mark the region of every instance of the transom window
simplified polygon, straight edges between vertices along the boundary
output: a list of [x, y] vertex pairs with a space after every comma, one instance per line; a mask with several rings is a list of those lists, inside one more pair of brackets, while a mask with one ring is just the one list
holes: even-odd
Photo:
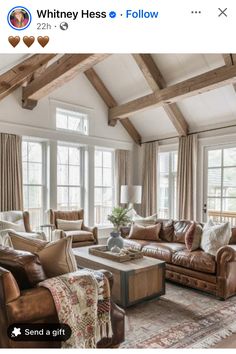
[[60, 108], [56, 108], [56, 125], [57, 129], [60, 129], [72, 131], [87, 135], [88, 133], [88, 115], [85, 113], [78, 112], [64, 109]]
[[95, 152], [95, 225], [110, 225], [107, 219], [108, 214], [111, 212], [114, 205], [114, 153], [113, 151], [105, 150], [96, 147]]
[[31, 226], [38, 227], [42, 223], [44, 210], [43, 195], [44, 182], [43, 175], [43, 146], [41, 142], [22, 141], [22, 151], [23, 173], [23, 186], [24, 190], [23, 194], [24, 202], [24, 208], [30, 212]]
[[163, 152], [158, 154], [158, 171], [159, 169], [158, 178], [158, 216], [161, 218], [176, 218], [176, 205], [177, 183], [177, 171], [178, 151], [172, 151], [170, 152]]
[[58, 145], [57, 160], [57, 208], [61, 210], [69, 210], [81, 208], [81, 147], [73, 147]]

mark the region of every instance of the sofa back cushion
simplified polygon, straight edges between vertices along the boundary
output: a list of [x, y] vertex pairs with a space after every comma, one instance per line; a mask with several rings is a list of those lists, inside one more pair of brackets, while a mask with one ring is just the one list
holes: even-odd
[[161, 230], [159, 235], [160, 239], [166, 242], [173, 242], [174, 234], [174, 221], [171, 219], [157, 219], [157, 223], [161, 223]]
[[46, 279], [46, 276], [42, 266], [37, 255], [27, 252], [19, 250], [15, 250], [11, 248], [0, 246], [0, 266], [10, 271], [16, 280], [20, 289], [23, 290], [31, 288], [35, 286], [40, 282]]
[[231, 231], [232, 231], [231, 237], [229, 243], [230, 244], [236, 244], [236, 227], [232, 227]]
[[147, 227], [133, 223], [131, 227], [130, 233], [128, 237], [130, 239], [144, 240], [153, 241], [160, 241], [159, 235], [161, 228], [161, 224], [159, 223], [154, 225], [146, 226]]
[[173, 242], [185, 243], [185, 237], [186, 233], [190, 226], [192, 222], [188, 220], [182, 220], [174, 222], [174, 233]]

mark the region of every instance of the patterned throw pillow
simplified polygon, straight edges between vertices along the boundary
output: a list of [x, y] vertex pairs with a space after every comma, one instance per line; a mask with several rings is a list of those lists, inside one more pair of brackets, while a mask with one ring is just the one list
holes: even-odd
[[210, 254], [215, 256], [219, 248], [223, 246], [228, 245], [231, 235], [231, 228], [229, 222], [228, 222], [221, 224], [215, 225], [212, 220], [209, 220], [207, 224], [204, 226], [201, 243], [201, 248], [206, 252]]
[[83, 219], [79, 220], [69, 220], [57, 219], [57, 223], [58, 229], [65, 231], [70, 231], [81, 230], [82, 228]]
[[201, 243], [202, 229], [202, 227], [198, 224], [194, 222], [193, 222], [187, 231], [185, 235], [185, 244], [188, 251], [193, 251], [199, 248]]
[[155, 225], [157, 221], [157, 214], [154, 214], [154, 215], [146, 217], [142, 217], [138, 215], [133, 218], [133, 222], [136, 224], [144, 226]]
[[133, 223], [131, 228], [130, 233], [128, 237], [130, 239], [146, 240], [153, 241], [160, 241], [159, 235], [161, 228], [161, 224], [159, 223], [154, 225], [148, 226], [144, 226]]

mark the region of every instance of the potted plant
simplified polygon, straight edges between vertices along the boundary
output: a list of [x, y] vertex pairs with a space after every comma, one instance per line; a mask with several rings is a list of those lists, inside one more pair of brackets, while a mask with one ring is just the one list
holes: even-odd
[[130, 210], [125, 208], [119, 207], [114, 207], [111, 214], [109, 215], [108, 216], [108, 220], [112, 223], [114, 227], [114, 231], [112, 232], [111, 233], [107, 243], [108, 249], [110, 250], [115, 246], [119, 248], [119, 249], [123, 248], [123, 239], [120, 235], [120, 227], [127, 225], [130, 221], [131, 223], [131, 218], [127, 215]]

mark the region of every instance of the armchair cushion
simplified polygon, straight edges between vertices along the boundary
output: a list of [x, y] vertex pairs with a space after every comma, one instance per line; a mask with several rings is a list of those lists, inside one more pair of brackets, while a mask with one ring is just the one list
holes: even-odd
[[7, 221], [1, 220], [0, 221], [0, 230], [4, 230], [9, 229], [20, 232], [25, 232], [25, 228], [23, 224], [24, 223], [15, 223]]
[[40, 282], [46, 279], [46, 275], [45, 274], [42, 266], [39, 260], [38, 256], [31, 253], [19, 250], [13, 250], [15, 249], [0, 246], [0, 266], [8, 270], [12, 273], [16, 280], [21, 291], [22, 290], [32, 288]]
[[59, 229], [61, 229], [65, 231], [68, 231], [81, 230], [83, 221], [82, 219], [80, 220], [69, 220], [57, 219], [57, 224]]
[[72, 231], [66, 231], [64, 232], [66, 236], [66, 237], [71, 236], [72, 236], [72, 242], [93, 241], [95, 240], [93, 233], [91, 232], [86, 231], [82, 230], [76, 230]]

